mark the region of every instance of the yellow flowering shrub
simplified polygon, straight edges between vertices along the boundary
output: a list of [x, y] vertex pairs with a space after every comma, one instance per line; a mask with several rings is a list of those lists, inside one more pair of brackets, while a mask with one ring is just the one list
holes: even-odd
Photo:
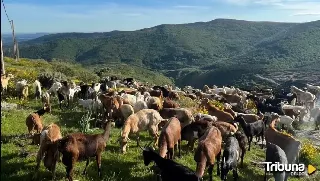
[[280, 131], [281, 133], [288, 136], [293, 137], [292, 134], [289, 133], [285, 130]]
[[317, 153], [319, 153], [320, 150], [316, 150], [318, 149], [310, 142], [312, 141], [306, 140], [308, 141], [303, 141], [302, 143], [302, 147], [300, 151], [300, 160], [304, 162], [306, 164], [313, 164], [311, 163], [312, 161], [315, 157]]
[[202, 106], [196, 109], [197, 114], [198, 113], [204, 114], [208, 114], [208, 110], [204, 107]]
[[256, 105], [253, 100], [248, 100], [248, 101], [245, 107], [250, 110], [253, 110], [253, 114], [257, 114], [258, 110], [257, 112], [257, 108]]
[[192, 98], [187, 97], [183, 95], [180, 95], [180, 98], [177, 102], [179, 103], [180, 107], [190, 108], [194, 108], [199, 106], [198, 105], [196, 101], [191, 99]]
[[223, 103], [220, 102], [215, 100], [211, 100], [210, 99], [209, 104], [219, 109], [220, 110], [224, 110], [224, 106]]

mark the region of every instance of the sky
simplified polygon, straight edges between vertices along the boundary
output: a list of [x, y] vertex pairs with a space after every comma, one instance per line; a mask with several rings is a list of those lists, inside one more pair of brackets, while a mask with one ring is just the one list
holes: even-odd
[[[120, 30], [129, 31], [152, 27], [161, 24], [175, 24], [210, 21], [219, 18], [255, 21], [299, 22], [306, 22], [320, 20], [320, 0], [86, 0], [3, 0], [10, 20], [14, 20], [15, 31], [18, 33], [25, 33], [46, 32], [50, 33], [65, 32], [104, 32], [116, 30]], [[11, 32], [11, 28], [2, 5], [1, 14], [1, 33]]]

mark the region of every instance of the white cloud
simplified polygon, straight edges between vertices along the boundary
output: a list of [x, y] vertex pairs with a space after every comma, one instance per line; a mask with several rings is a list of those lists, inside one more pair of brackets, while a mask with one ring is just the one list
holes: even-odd
[[320, 11], [320, 1], [316, 0], [226, 0], [227, 2], [232, 4], [246, 6], [255, 5], [259, 5], [267, 7], [274, 8], [281, 10], [291, 11], [294, 15], [299, 15], [301, 16], [306, 15], [310, 16], [314, 15], [318, 15]]

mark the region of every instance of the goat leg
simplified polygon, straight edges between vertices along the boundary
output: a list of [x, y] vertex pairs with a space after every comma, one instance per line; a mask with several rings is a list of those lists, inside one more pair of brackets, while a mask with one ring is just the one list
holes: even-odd
[[211, 165], [210, 163], [208, 170], [209, 178], [210, 181], [212, 181], [212, 175], [214, 164]]
[[220, 151], [217, 155], [216, 157], [217, 169], [217, 175], [220, 176], [220, 170], [219, 166], [221, 153], [221, 149]]
[[178, 154], [178, 158], [181, 158], [181, 140], [178, 140], [178, 147], [179, 153]]
[[234, 181], [237, 181], [238, 176], [237, 169], [238, 168], [234, 168], [233, 171], [233, 175]]
[[248, 139], [249, 145], [248, 151], [250, 151], [251, 144], [253, 137], [251, 135]]
[[86, 175], [87, 171], [86, 173], [86, 170], [89, 164], [89, 158], [87, 158], [87, 160], [85, 168], [83, 172], [83, 175]]
[[261, 149], [263, 149], [264, 136], [263, 132], [261, 135], [261, 141], [262, 139], [261, 145]]
[[102, 174], [101, 176], [101, 153], [97, 153], [96, 159], [98, 170], [98, 175], [101, 179]]
[[242, 149], [241, 158], [241, 163], [240, 167], [243, 168], [243, 164], [244, 156], [246, 152], [246, 148], [245, 147]]
[[174, 155], [174, 149], [172, 148], [168, 148], [168, 157], [170, 158], [167, 158], [172, 160]]

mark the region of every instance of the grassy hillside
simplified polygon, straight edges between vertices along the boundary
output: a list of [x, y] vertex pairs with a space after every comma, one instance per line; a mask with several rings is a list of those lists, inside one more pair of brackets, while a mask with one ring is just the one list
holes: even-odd
[[[32, 83], [36, 79], [42, 74], [54, 75], [57, 79], [72, 80], [77, 82], [82, 81], [89, 83], [93, 81], [99, 81], [99, 78], [106, 76], [111, 76], [113, 75], [125, 78], [126, 77], [132, 77], [140, 81], [147, 82], [154, 84], [164, 85], [165, 84], [173, 84], [172, 80], [160, 73], [148, 70], [138, 67], [134, 66], [122, 65], [105, 66], [101, 65], [98, 67], [87, 68], [82, 65], [75, 62], [65, 62], [56, 60], [48, 62], [44, 60], [38, 59], [26, 59], [24, 58], [17, 62], [11, 58], [5, 57], [4, 60], [6, 73], [12, 73], [15, 77], [13, 81], [10, 81], [9, 88], [14, 88], [14, 82], [19, 80], [26, 79], [28, 83]], [[99, 75], [98, 72], [102, 72]]]
[[[319, 62], [320, 56], [320, 32], [320, 21], [299, 24], [295, 23], [255, 22], [227, 19], [219, 19], [208, 22], [172, 25], [160, 25], [155, 27], [134, 31], [116, 31], [104, 33], [67, 33], [47, 35], [36, 39], [24, 42], [20, 46], [20, 53], [22, 57], [35, 58], [42, 58], [48, 60], [56, 58], [67, 61], [72, 60], [86, 65], [95, 65], [99, 64], [116, 65], [123, 64], [148, 67], [154, 70], [160, 71], [173, 78], [178, 85], [202, 85], [206, 83], [219, 85], [240, 82], [245, 78], [250, 82], [255, 80], [253, 75], [258, 73], [265, 76], [281, 72], [283, 68], [291, 74], [296, 70], [300, 73], [314, 74], [313, 68], [320, 68]], [[299, 81], [310, 81], [302, 74], [303, 79]], [[316, 79], [309, 80], [316, 84]], [[280, 76], [281, 80], [286, 78]], [[272, 76], [268, 78], [278, 78]]]

